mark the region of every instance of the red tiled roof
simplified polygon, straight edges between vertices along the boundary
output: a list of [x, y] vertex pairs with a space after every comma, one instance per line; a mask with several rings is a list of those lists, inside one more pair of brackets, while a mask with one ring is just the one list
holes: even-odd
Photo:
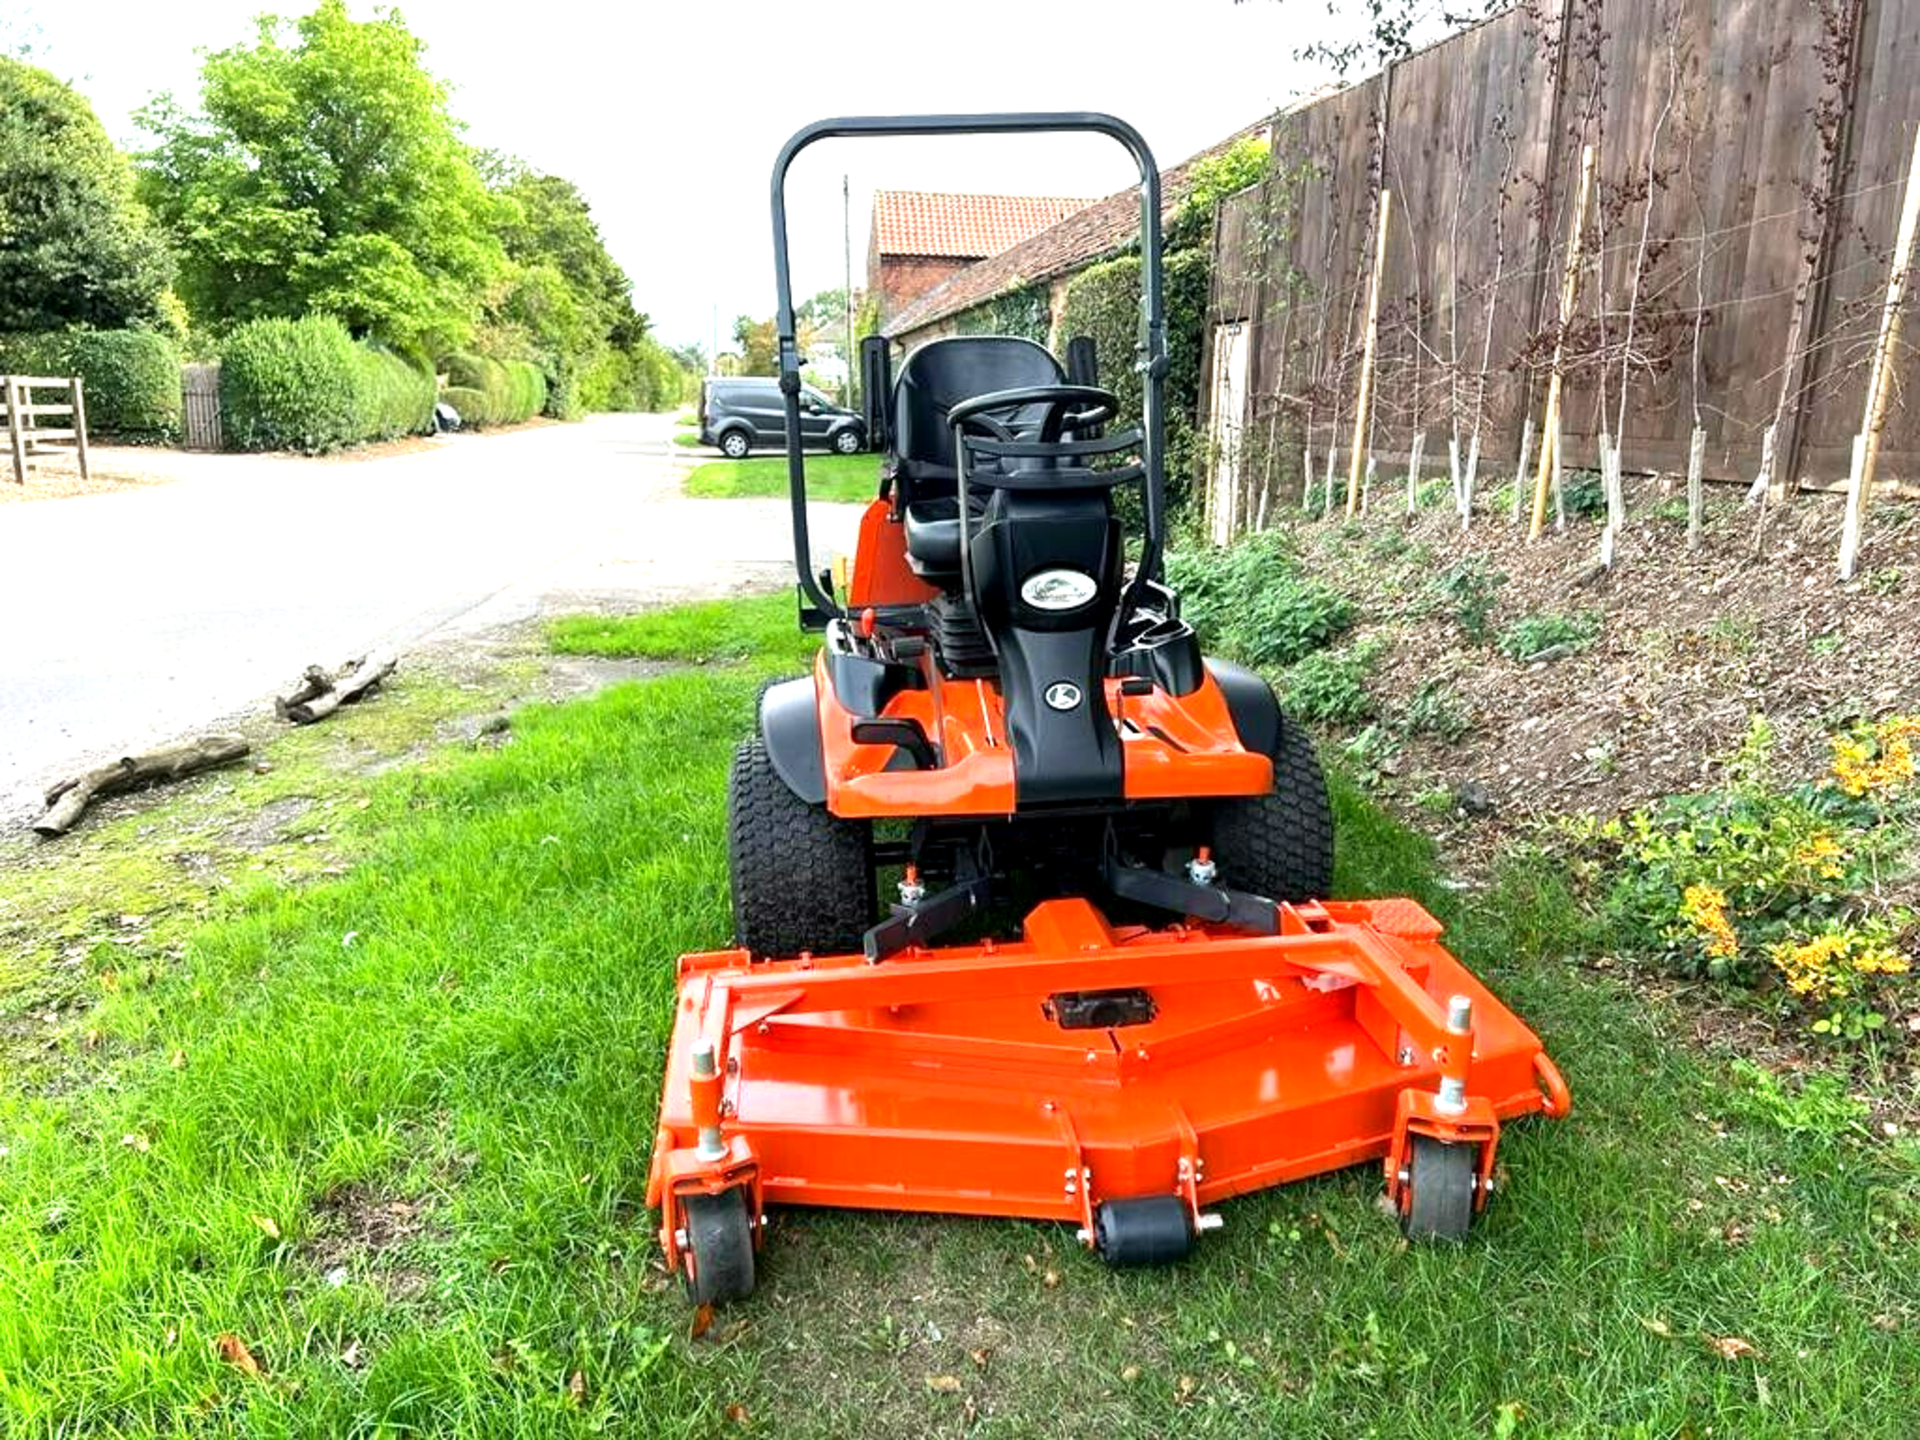
[[995, 255], [1026, 240], [1093, 202], [1089, 199], [877, 190], [874, 194], [871, 243], [877, 255], [976, 259]]
[[[1012, 290], [1074, 271], [1129, 246], [1139, 233], [1139, 187], [1131, 186], [1079, 210], [1044, 231], [961, 271], [905, 308], [885, 325], [887, 335], [900, 337]], [[1192, 168], [1197, 162], [1220, 153], [1248, 134], [1264, 134], [1270, 122], [1263, 120], [1241, 130], [1162, 173], [1162, 211], [1164, 219], [1187, 196], [1192, 184]]]

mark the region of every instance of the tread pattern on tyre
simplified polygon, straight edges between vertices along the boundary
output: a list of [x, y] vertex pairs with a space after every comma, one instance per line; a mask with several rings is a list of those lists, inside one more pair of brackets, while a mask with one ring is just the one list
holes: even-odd
[[1446, 1143], [1428, 1135], [1414, 1135], [1409, 1158], [1411, 1191], [1410, 1206], [1403, 1226], [1405, 1235], [1411, 1240], [1456, 1241], [1465, 1239], [1471, 1226], [1476, 1153], [1471, 1145]]
[[695, 1304], [710, 1304], [742, 1299], [751, 1294], [755, 1283], [755, 1264], [751, 1222], [744, 1191], [736, 1186], [717, 1195], [691, 1195], [681, 1202], [694, 1261], [692, 1274], [685, 1278], [689, 1297]]
[[1289, 903], [1327, 898], [1332, 882], [1335, 841], [1333, 816], [1327, 786], [1309, 735], [1288, 717], [1282, 716], [1272, 789], [1268, 794], [1220, 801], [1213, 808], [1212, 837], [1224, 884]]
[[728, 852], [736, 942], [759, 957], [788, 958], [806, 950], [818, 954], [856, 951], [876, 912], [869, 826], [840, 819], [794, 795], [774, 769], [763, 741], [757, 737], [743, 742], [736, 751], [728, 788]]

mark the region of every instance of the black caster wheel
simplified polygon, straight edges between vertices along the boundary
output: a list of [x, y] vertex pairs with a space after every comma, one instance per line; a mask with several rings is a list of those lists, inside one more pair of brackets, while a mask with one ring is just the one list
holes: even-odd
[[1112, 1200], [1097, 1206], [1095, 1213], [1094, 1244], [1102, 1259], [1114, 1267], [1142, 1267], [1175, 1263], [1188, 1256], [1194, 1237], [1187, 1205], [1180, 1196], [1167, 1195]]
[[1450, 1144], [1422, 1134], [1411, 1137], [1408, 1186], [1410, 1203], [1402, 1216], [1402, 1231], [1409, 1240], [1456, 1242], [1466, 1239], [1474, 1214], [1474, 1191], [1479, 1148], [1466, 1144]]
[[682, 1247], [683, 1283], [689, 1299], [696, 1306], [741, 1299], [750, 1294], [756, 1281], [752, 1224], [744, 1189], [735, 1186], [717, 1195], [698, 1194], [685, 1197], [682, 1202], [686, 1238]]

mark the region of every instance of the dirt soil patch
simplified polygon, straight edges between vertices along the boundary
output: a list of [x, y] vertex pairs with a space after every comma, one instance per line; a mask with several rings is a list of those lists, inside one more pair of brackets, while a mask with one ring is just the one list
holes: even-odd
[[[1579, 519], [1534, 545], [1503, 518], [1480, 521], [1465, 535], [1450, 510], [1428, 510], [1413, 518], [1381, 507], [1357, 526], [1315, 522], [1301, 528], [1310, 562], [1364, 603], [1360, 637], [1378, 636], [1387, 643], [1369, 682], [1384, 726], [1403, 725], [1423, 688], [1457, 708], [1459, 735], [1410, 733], [1382, 768], [1384, 791], [1406, 800], [1467, 787], [1481, 818], [1457, 825], [1453, 848], [1482, 859], [1489, 846], [1549, 815], [1623, 813], [1659, 796], [1708, 785], [1755, 715], [1764, 715], [1776, 734], [1775, 759], [1784, 778], [1814, 780], [1828, 769], [1830, 734], [1857, 719], [1920, 707], [1920, 679], [1911, 639], [1920, 625], [1920, 513], [1889, 508], [1875, 514], [1860, 574], [1844, 585], [1837, 577], [1838, 502], [1806, 495], [1773, 521], [1756, 549], [1754, 511], [1716, 494], [1700, 550], [1687, 551], [1683, 521], [1663, 507], [1655, 481], [1631, 493], [1633, 518], [1621, 537], [1612, 571], [1598, 568], [1598, 523]], [[1527, 617], [1560, 616], [1597, 627], [1592, 642], [1528, 663], [1468, 638], [1439, 581], [1463, 563], [1500, 577], [1486, 624], [1492, 638]]]

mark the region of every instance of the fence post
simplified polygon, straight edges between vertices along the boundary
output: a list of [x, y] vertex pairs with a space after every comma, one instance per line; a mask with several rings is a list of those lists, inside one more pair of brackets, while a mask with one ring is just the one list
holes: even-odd
[[90, 469], [83, 387], [83, 377], [73, 376], [70, 383], [71, 389], [72, 415], [78, 463], [82, 484], [90, 482]]
[[21, 401], [21, 390], [16, 377], [5, 378], [5, 400], [7, 412], [10, 449], [15, 481], [24, 487], [28, 471], [25, 438], [22, 432]]

